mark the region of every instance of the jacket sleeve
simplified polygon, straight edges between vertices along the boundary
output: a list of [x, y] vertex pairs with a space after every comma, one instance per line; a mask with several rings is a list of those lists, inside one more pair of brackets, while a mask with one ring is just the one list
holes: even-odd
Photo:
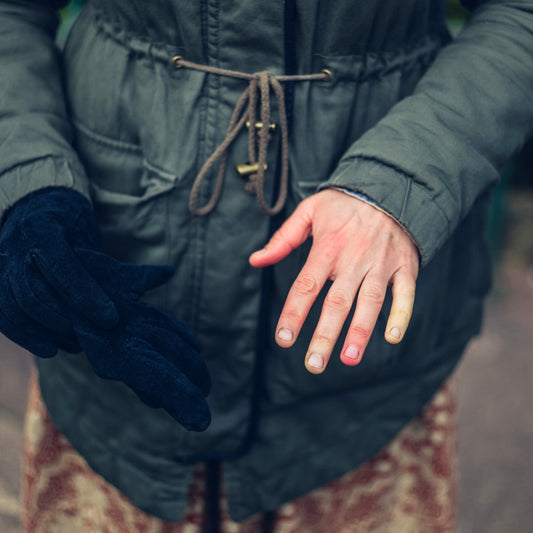
[[503, 165], [522, 146], [533, 131], [533, 0], [488, 0], [475, 7], [466, 26], [456, 39], [444, 48], [418, 84], [415, 93], [395, 105], [386, 116], [351, 146], [328, 181], [321, 188], [333, 186], [345, 187], [365, 194], [391, 215], [408, 231], [419, 248], [422, 264], [426, 264], [451, 234], [479, 196], [498, 181]]
[[54, 41], [57, 24], [57, 9], [69, 2], [59, 0], [53, 1], [34, 0], [6, 1], [0, 0], [0, 215], [21, 197], [39, 188], [55, 185], [73, 188], [87, 195], [87, 186], [83, 169], [70, 143], [71, 134], [62, 85], [60, 59]]

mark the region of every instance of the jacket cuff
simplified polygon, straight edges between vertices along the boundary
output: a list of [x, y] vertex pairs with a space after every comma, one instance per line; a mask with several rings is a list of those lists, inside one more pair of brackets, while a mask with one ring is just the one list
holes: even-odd
[[90, 196], [87, 181], [81, 168], [77, 168], [70, 162], [61, 158], [48, 156], [36, 159], [9, 169], [0, 175], [0, 217], [13, 205], [20, 199], [28, 194], [45, 187], [56, 186], [71, 188], [82, 194], [90, 200]]
[[320, 185], [319, 190], [335, 187], [345, 188], [362, 194], [369, 198], [380, 209], [395, 219], [404, 229], [408, 233], [420, 252], [421, 266], [425, 266], [444, 243], [450, 233], [450, 222], [442, 210], [425, 188], [413, 180], [411, 176], [378, 160], [358, 157], [343, 160], [334, 172], [329, 180]]

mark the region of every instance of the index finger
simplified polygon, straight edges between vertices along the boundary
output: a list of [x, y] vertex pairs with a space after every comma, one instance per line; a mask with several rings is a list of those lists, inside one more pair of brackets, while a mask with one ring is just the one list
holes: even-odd
[[306, 262], [291, 287], [288, 294], [276, 327], [276, 341], [279, 346], [286, 348], [290, 346], [295, 342], [313, 304], [330, 275], [332, 267], [328, 258], [318, 250], [316, 245], [313, 245]]

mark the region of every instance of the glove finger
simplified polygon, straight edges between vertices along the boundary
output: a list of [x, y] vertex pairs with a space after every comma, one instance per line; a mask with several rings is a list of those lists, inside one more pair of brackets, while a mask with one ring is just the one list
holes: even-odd
[[30, 252], [30, 256], [45, 278], [57, 291], [62, 300], [77, 314], [85, 318], [99, 327], [106, 329], [114, 328], [119, 320], [117, 311], [113, 302], [96, 281], [85, 269], [71, 248], [59, 242], [57, 251], [54, 255], [43, 253], [37, 250]]
[[207, 429], [211, 419], [208, 406], [202, 391], [195, 385], [172, 363], [155, 350], [150, 348], [147, 343], [141, 343], [136, 339], [131, 339], [127, 348], [131, 355], [128, 361], [128, 369], [130, 373], [128, 384], [146, 404], [152, 407], [160, 407], [164, 409], [176, 420], [189, 430], [200, 431]]
[[164, 409], [175, 419], [189, 430], [203, 431], [210, 424], [210, 413], [203, 394], [175, 365], [160, 354], [144, 339], [130, 337], [117, 343], [106, 342], [104, 338], [88, 331], [84, 328], [80, 328], [79, 333], [80, 342], [96, 374], [101, 378], [121, 381], [131, 388], [143, 402], [151, 407]]
[[40, 339], [34, 335], [28, 334], [26, 328], [15, 324], [10, 320], [7, 317], [1, 309], [0, 311], [0, 331], [13, 342], [35, 355], [44, 358], [49, 358], [56, 355], [59, 347], [51, 341], [43, 340]]
[[129, 303], [124, 309], [124, 313], [127, 313], [136, 321], [146, 325], [150, 325], [172, 331], [184, 342], [188, 345], [189, 349], [197, 352], [201, 351], [201, 345], [198, 339], [184, 323], [168, 313], [161, 311], [152, 305], [141, 302]]
[[[204, 360], [197, 349], [191, 348], [190, 344], [184, 341], [174, 329], [166, 328], [164, 324], [152, 324], [142, 326], [142, 331], [143, 335], [161, 355], [171, 362], [183, 372], [187, 378], [199, 388], [206, 397], [209, 393], [211, 388], [211, 382], [209, 370]], [[170, 317], [170, 322], [178, 322]], [[136, 326], [136, 334], [141, 329]]]
[[24, 263], [23, 270], [23, 275], [19, 277], [20, 282], [12, 284], [13, 295], [19, 307], [32, 317], [36, 321], [49, 330], [63, 337], [74, 337], [72, 325], [72, 319], [65, 304], [60, 301], [56, 292], [43, 278], [40, 271], [29, 257]]
[[75, 248], [75, 252], [84, 266], [105, 288], [114, 293], [133, 296], [135, 298], [141, 297], [144, 293], [165, 283], [172, 277], [173, 269], [170, 265], [140, 265], [120, 262], [107, 254], [87, 249]]

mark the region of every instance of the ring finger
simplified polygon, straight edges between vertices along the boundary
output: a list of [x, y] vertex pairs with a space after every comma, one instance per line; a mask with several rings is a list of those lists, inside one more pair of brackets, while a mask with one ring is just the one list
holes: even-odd
[[375, 326], [385, 298], [388, 282], [384, 277], [376, 273], [374, 274], [370, 273], [365, 278], [362, 283], [357, 299], [357, 303], [353, 318], [349, 328], [341, 354], [341, 359], [344, 364], [351, 366], [358, 364], [361, 360]]

